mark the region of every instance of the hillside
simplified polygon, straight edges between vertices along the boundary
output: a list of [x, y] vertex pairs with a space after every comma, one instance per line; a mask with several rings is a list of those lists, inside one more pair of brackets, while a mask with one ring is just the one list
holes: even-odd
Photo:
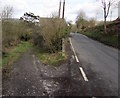
[[106, 36], [104, 33], [104, 25], [98, 26], [91, 28], [89, 28], [85, 30], [82, 32], [81, 33], [87, 36], [99, 41], [110, 46], [112, 46], [116, 48], [120, 48], [118, 37], [118, 36], [120, 33], [120, 19], [119, 18], [111, 22], [108, 22], [107, 25], [107, 30], [108, 34]]

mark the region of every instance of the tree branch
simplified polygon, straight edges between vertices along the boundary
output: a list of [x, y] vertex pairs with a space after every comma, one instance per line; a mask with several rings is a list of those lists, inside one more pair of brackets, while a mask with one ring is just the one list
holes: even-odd
[[111, 4], [111, 0], [110, 0], [108, 6], [106, 17], [108, 16]]

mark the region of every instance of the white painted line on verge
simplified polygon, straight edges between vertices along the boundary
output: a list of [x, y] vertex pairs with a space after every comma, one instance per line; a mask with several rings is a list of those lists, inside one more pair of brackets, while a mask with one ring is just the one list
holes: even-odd
[[86, 76], [85, 72], [84, 72], [82, 67], [79, 67], [80, 70], [82, 74], [85, 81], [88, 81], [88, 78]]
[[76, 62], [79, 62], [78, 58], [75, 51], [71, 41], [71, 38], [69, 38], [70, 43], [75, 56]]

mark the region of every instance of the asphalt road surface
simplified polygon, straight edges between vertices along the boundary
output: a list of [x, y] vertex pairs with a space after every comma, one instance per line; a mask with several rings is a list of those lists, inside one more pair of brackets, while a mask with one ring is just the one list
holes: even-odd
[[[93, 95], [100, 96], [98, 95], [105, 96], [117, 96], [118, 94], [118, 50], [114, 48], [107, 46], [99, 42], [93, 40], [81, 34], [75, 33], [71, 33], [71, 42], [73, 51], [75, 52], [74, 55], [77, 59], [76, 58], [76, 62], [80, 63], [78, 65], [79, 69], [81, 67], [83, 69], [84, 73], [81, 72], [82, 75], [84, 80], [85, 80], [85, 76], [88, 80], [89, 81], [86, 81], [91, 87], [86, 87], [87, 89], [90, 88], [91, 90], [91, 94]], [[99, 84], [99, 87], [94, 87], [92, 86], [96, 86], [94, 85], [98, 86]], [[86, 76], [83, 75], [85, 74]], [[97, 91], [96, 93], [94, 92]]]
[[[118, 94], [118, 53], [117, 49], [107, 46], [91, 39], [86, 37], [86, 36], [76, 33], [71, 33], [70, 42], [70, 44], [68, 43], [65, 49], [70, 55], [70, 60], [69, 60], [65, 63], [64, 63], [60, 66], [54, 66], [48, 65], [41, 63], [33, 52], [27, 46], [27, 52], [22, 55], [16, 62], [13, 67], [10, 75], [8, 79], [4, 78], [3, 83], [2, 90], [3, 88], [2, 92], [3, 96], [47, 96], [50, 98], [55, 98], [55, 96], [92, 96], [99, 98], [98, 96], [117, 96]], [[2, 74], [3, 76], [4, 77], [4, 74]]]

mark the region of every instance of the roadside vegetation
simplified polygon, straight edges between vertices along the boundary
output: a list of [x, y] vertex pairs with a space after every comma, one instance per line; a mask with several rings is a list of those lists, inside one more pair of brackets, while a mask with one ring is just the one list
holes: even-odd
[[42, 49], [40, 49], [36, 47], [34, 47], [33, 50], [36, 55], [41, 62], [45, 64], [56, 66], [57, 66], [63, 62], [67, 59], [67, 55], [65, 55], [63, 56], [61, 51], [59, 52], [53, 53], [47, 52]]
[[26, 50], [26, 46], [27, 42], [22, 42], [16, 46], [14, 46], [8, 49], [6, 54], [3, 56], [2, 61], [2, 67], [8, 66], [6, 67], [13, 65], [13, 64], [20, 56], [22, 52], [23, 54]]
[[99, 29], [98, 31], [91, 30], [93, 31], [89, 30], [85, 32], [81, 32], [81, 34], [83, 34], [89, 37], [101, 42], [107, 45], [112, 46], [116, 48], [120, 48], [119, 44], [118, 43], [118, 36], [116, 35], [109, 35], [107, 36], [100, 32], [99, 33]]
[[119, 27], [120, 25], [120, 20], [119, 18], [114, 21], [107, 21], [106, 24], [106, 30], [107, 34], [105, 33], [104, 28], [104, 22], [99, 22], [94, 19], [95, 18], [88, 19], [85, 13], [86, 12], [80, 11], [80, 13], [78, 15], [76, 23], [76, 28], [73, 24], [72, 29], [72, 31], [80, 33], [85, 35], [91, 38], [101, 42], [107, 45], [112, 46], [116, 48], [119, 48], [120, 50], [120, 45], [118, 44], [119, 42], [118, 37], [120, 29]]
[[[66, 38], [69, 35], [70, 31], [70, 27], [68, 26], [67, 25], [66, 21], [62, 19], [58, 18], [58, 16], [53, 16], [50, 18], [44, 18], [39, 20], [39, 19], [39, 17], [34, 15], [33, 13], [27, 13], [22, 17], [20, 18], [25, 21], [27, 20], [23, 17], [28, 17], [29, 19], [28, 23], [32, 23], [33, 25], [33, 21], [30, 20], [38, 21], [36, 20], [40, 21], [40, 27], [39, 24], [35, 25], [34, 26], [33, 32], [31, 34], [31, 38], [30, 40], [32, 45], [32, 49], [33, 51], [40, 60], [42, 62], [46, 64], [53, 65], [57, 65], [61, 62], [65, 60], [66, 60], [67, 55], [63, 56], [62, 53], [62, 38]], [[36, 17], [37, 17], [38, 17], [37, 19]]]
[[107, 36], [104, 32], [104, 26], [103, 25], [99, 26], [96, 26], [92, 28], [89, 28], [83, 31], [81, 31], [79, 32], [89, 37], [101, 42], [107, 45], [112, 46], [116, 48], [119, 48], [120, 50], [120, 46], [118, 40], [119, 42], [118, 38], [119, 30], [120, 21], [115, 21], [117, 22], [112, 22], [107, 24], [107, 34], [108, 32]]
[[[13, 63], [25, 52], [27, 51], [27, 47], [34, 51], [34, 52], [36, 55], [40, 60], [42, 62], [46, 64], [53, 65], [59, 65], [57, 64], [63, 61], [66, 60], [66, 55], [63, 56], [62, 53], [62, 39], [67, 37], [69, 35], [70, 29], [65, 20], [58, 18], [58, 16], [55, 16], [55, 15], [49, 18], [42, 19], [41, 20], [39, 16], [34, 15], [34, 13], [28, 13], [26, 12], [20, 19], [16, 19], [12, 18], [12, 12], [11, 9], [12, 9], [10, 6], [6, 8], [8, 9], [4, 9], [3, 11], [1, 15], [2, 17], [2, 25], [3, 29], [2, 34], [2, 63], [3, 69], [5, 69], [11, 67], [12, 67]], [[4, 12], [8, 12], [10, 11], [11, 14], [9, 15]], [[8, 10], [6, 11], [4, 11], [4, 10]], [[6, 16], [7, 15], [9, 16]]]

